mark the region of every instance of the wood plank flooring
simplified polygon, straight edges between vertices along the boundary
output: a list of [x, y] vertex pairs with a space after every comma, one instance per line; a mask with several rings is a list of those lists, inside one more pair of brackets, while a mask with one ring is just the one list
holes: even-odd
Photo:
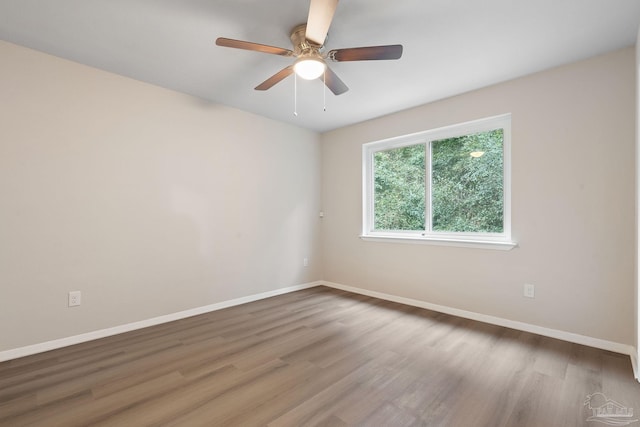
[[640, 415], [640, 385], [633, 378], [629, 358], [622, 355], [327, 288], [318, 287], [28, 357], [0, 363], [0, 426], [356, 426], [581, 426], [606, 424], [586, 420], [593, 413], [583, 404], [588, 395], [599, 392]]

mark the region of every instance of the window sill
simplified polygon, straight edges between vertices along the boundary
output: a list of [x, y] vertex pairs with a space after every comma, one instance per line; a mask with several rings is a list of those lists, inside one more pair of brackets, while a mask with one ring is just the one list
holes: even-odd
[[398, 243], [421, 244], [459, 247], [485, 249], [508, 251], [518, 246], [516, 242], [510, 241], [470, 240], [464, 240], [428, 237], [402, 236], [383, 236], [361, 235], [360, 238], [365, 241], [392, 243]]

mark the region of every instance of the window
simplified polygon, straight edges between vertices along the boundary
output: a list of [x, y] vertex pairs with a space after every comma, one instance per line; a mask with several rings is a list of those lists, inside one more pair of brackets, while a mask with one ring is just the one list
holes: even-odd
[[510, 115], [504, 115], [371, 143], [363, 145], [364, 178], [363, 239], [400, 239], [405, 241], [512, 249], [515, 245], [510, 239]]

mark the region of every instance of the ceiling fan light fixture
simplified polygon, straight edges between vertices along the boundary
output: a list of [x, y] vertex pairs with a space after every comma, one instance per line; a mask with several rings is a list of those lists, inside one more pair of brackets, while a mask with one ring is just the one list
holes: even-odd
[[292, 57], [296, 58], [295, 62], [282, 69], [254, 88], [259, 91], [267, 90], [293, 74], [295, 76], [294, 85], [298, 77], [308, 80], [318, 79], [324, 76], [323, 83], [335, 96], [345, 93], [348, 88], [325, 61], [342, 62], [401, 59], [403, 46], [398, 44], [394, 45], [368, 46], [351, 48], [335, 49], [328, 52], [323, 51], [327, 38], [328, 31], [332, 22], [339, 0], [310, 0], [307, 22], [297, 25], [291, 30], [290, 37], [293, 49], [288, 49], [257, 43], [220, 37], [216, 39], [216, 45], [220, 46], [259, 52], [286, 57]]
[[311, 80], [315, 79], [319, 77], [324, 73], [326, 66], [325, 62], [321, 58], [311, 57], [301, 57], [294, 63], [294, 70], [297, 75], [302, 78], [307, 80]]

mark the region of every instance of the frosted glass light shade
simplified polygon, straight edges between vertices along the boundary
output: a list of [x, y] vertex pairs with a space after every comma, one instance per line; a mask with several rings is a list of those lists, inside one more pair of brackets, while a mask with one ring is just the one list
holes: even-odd
[[307, 80], [311, 80], [315, 79], [319, 77], [324, 73], [326, 65], [321, 59], [313, 58], [301, 58], [295, 62], [294, 67], [294, 72], [300, 77]]

